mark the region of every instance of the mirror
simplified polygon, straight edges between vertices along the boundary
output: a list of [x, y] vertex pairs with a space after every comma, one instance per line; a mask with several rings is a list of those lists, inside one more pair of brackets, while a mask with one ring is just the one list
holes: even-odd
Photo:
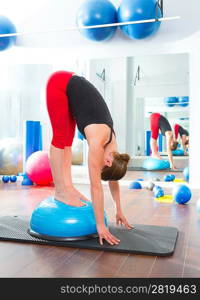
[[[178, 142], [172, 147], [174, 164], [178, 170], [182, 169], [188, 165], [189, 153], [189, 58], [187, 53], [173, 54], [142, 56], [100, 60], [93, 60], [89, 62], [89, 80], [97, 87], [104, 97], [111, 112], [114, 122], [120, 152], [128, 152], [132, 158], [129, 165], [129, 169], [134, 170], [142, 169], [144, 161], [153, 154], [151, 140], [152, 133], [151, 114], [161, 114], [161, 122], [156, 144], [159, 157], [165, 161], [167, 158], [167, 139], [165, 135], [165, 131], [171, 131], [173, 135], [173, 140]], [[164, 125], [163, 135], [161, 131]], [[162, 125], [162, 118], [164, 123]]]

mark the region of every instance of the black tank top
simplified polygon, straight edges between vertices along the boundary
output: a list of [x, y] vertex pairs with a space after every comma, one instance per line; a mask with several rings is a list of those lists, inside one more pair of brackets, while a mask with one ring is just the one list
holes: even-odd
[[112, 139], [112, 133], [114, 133], [113, 125], [113, 121], [110, 113], [106, 103], [101, 95], [97, 89], [87, 80], [83, 77], [75, 75], [73, 75], [68, 84], [66, 92], [69, 100], [69, 107], [73, 117], [76, 120], [77, 126], [79, 130], [86, 139], [84, 129], [87, 125], [94, 124], [106, 124], [111, 129], [109, 141], [106, 144], [110, 143]]
[[182, 134], [183, 135], [189, 136], [189, 132], [181, 126], [179, 126], [179, 133], [182, 138]]
[[172, 131], [172, 130], [171, 126], [169, 122], [164, 116], [160, 115], [159, 124], [159, 128], [161, 132], [162, 135], [165, 136], [166, 131]]

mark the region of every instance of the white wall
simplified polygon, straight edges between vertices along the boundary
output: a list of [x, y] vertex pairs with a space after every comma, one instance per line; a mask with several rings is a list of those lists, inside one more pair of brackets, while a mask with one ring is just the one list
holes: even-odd
[[1, 107], [0, 130], [0, 138], [9, 137], [15, 137], [22, 138], [23, 122], [26, 120], [41, 120], [41, 113], [40, 108], [41, 102], [44, 107], [45, 105], [45, 97], [44, 99], [40, 96], [45, 86], [49, 75], [52, 71], [52, 67], [49, 65], [24, 64], [26, 65], [1, 65], [0, 72], [1, 85], [0, 86], [0, 101]]
[[[127, 103], [127, 58], [121, 58], [117, 59], [115, 58], [113, 59], [107, 59], [93, 60], [89, 61], [89, 74], [88, 78], [100, 92], [104, 98], [107, 104], [112, 116], [114, 124], [114, 129], [116, 133], [118, 148], [119, 152], [126, 152], [126, 125]], [[105, 71], [105, 81], [101, 80], [95, 73], [101, 74], [104, 69]]]
[[139, 73], [140, 78], [135, 83], [134, 88], [136, 97], [156, 97], [163, 96], [161, 97], [176, 96], [189, 96], [189, 63], [188, 54], [169, 54], [167, 55], [160, 55], [140, 56], [136, 56], [134, 60], [134, 72], [136, 77], [138, 67], [140, 68]]

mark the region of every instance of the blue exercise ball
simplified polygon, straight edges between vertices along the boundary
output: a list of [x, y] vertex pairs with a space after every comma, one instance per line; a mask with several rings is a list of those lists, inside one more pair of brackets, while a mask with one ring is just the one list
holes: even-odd
[[110, 39], [114, 34], [117, 28], [116, 26], [110, 27], [97, 28], [87, 29], [82, 29], [79, 27], [86, 26], [99, 25], [106, 24], [117, 23], [117, 11], [115, 7], [110, 1], [106, 0], [88, 0], [83, 2], [83, 3], [78, 10], [76, 18], [77, 25], [79, 29], [80, 32], [87, 38], [94, 41], [104, 41]]
[[[12, 22], [6, 17], [4, 16], [0, 16], [0, 34], [5, 34], [16, 33], [16, 28]], [[6, 37], [0, 37], [0, 51], [6, 50], [7, 49], [14, 45], [16, 41], [16, 36], [10, 36]]]
[[[31, 215], [30, 222], [29, 233], [34, 236], [45, 239], [54, 240], [77, 240], [86, 239], [93, 236], [97, 234], [97, 230], [96, 225], [95, 216], [92, 203], [87, 201], [83, 201], [85, 205], [81, 207], [76, 207], [68, 205], [51, 197], [49, 197], [40, 202], [38, 206], [34, 210]], [[104, 213], [105, 219], [105, 223], [107, 226], [107, 219]]]
[[178, 98], [176, 97], [166, 97], [164, 98], [164, 102], [168, 107], [172, 107], [175, 106], [178, 102]]
[[176, 202], [180, 204], [184, 204], [188, 202], [191, 198], [192, 194], [190, 188], [183, 184], [180, 184], [176, 185], [173, 189], [173, 198]]
[[187, 168], [184, 168], [183, 172], [184, 178], [188, 183], [189, 181], [189, 167], [185, 167]]
[[183, 96], [185, 97], [179, 97], [178, 100], [178, 104], [183, 107], [185, 107], [189, 105], [189, 97], [187, 96]]
[[129, 185], [129, 189], [142, 189], [142, 184], [141, 186], [140, 182], [135, 181], [133, 182]]
[[177, 150], [172, 150], [172, 154], [175, 156], [184, 156], [184, 150], [182, 149], [175, 149]]
[[10, 181], [12, 182], [16, 182], [17, 180], [17, 176], [16, 175], [12, 175], [11, 177], [10, 175]]
[[10, 177], [6, 175], [5, 174], [2, 178], [2, 180], [4, 183], [8, 183], [10, 179]]
[[[153, 19], [162, 17], [162, 16], [160, 8], [159, 6], [157, 10], [157, 1], [155, 0], [122, 0], [121, 4], [118, 10], [118, 22], [122, 22], [137, 21], [142, 20]], [[147, 37], [157, 32], [160, 26], [161, 22], [157, 21], [158, 22], [152, 22], [136, 24], [128, 25], [121, 25], [120, 28], [125, 35], [132, 39], [142, 39]]]
[[169, 169], [170, 167], [170, 165], [168, 161], [164, 160], [157, 159], [157, 158], [150, 157], [145, 160], [144, 160], [143, 164], [143, 168], [147, 170], [158, 170]]
[[164, 196], [164, 192], [162, 188], [159, 186], [154, 186], [153, 190], [154, 194], [154, 195], [156, 198], [160, 198], [160, 197]]
[[168, 174], [164, 176], [164, 181], [167, 182], [171, 182], [172, 180], [172, 176], [171, 178], [170, 174]]
[[171, 179], [171, 181], [174, 181], [175, 179], [175, 175], [173, 174], [169, 174], [169, 175]]

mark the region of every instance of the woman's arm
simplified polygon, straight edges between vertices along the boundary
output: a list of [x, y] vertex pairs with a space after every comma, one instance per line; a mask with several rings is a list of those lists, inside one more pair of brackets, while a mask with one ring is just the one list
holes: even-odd
[[188, 155], [186, 148], [186, 143], [187, 139], [186, 135], [182, 135], [181, 139], [182, 147], [184, 151], [184, 154], [187, 155]]
[[124, 216], [122, 212], [121, 204], [120, 199], [120, 189], [118, 181], [109, 181], [109, 186], [111, 194], [116, 206], [116, 219], [117, 225], [121, 224], [125, 225], [126, 228], [131, 229], [133, 228], [128, 222]]
[[98, 233], [99, 234], [100, 244], [103, 244], [103, 239], [104, 239], [109, 243], [112, 245], [120, 243], [119, 242], [119, 240], [110, 233], [104, 222], [104, 197], [103, 190], [101, 182], [101, 172], [103, 161], [104, 148], [99, 145], [99, 143], [94, 141], [94, 142], [89, 144], [88, 162], [89, 172], [91, 187], [91, 195], [95, 214]]
[[121, 212], [122, 211], [121, 207], [120, 198], [120, 190], [118, 181], [109, 181], [109, 187], [111, 194], [116, 206], [116, 210], [117, 212]]

